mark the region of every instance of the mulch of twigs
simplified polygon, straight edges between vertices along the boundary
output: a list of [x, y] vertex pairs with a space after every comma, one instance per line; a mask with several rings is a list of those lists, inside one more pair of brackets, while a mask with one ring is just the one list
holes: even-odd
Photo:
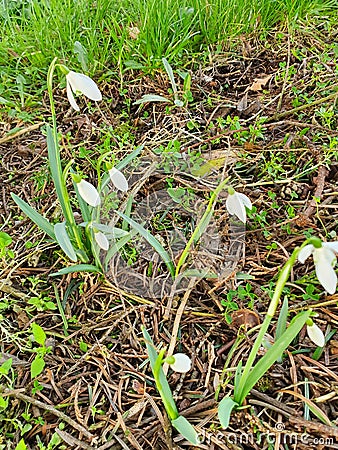
[[[277, 42], [272, 35], [265, 43], [243, 38], [237, 51], [222, 55], [211, 55], [209, 67], [191, 67], [193, 102], [185, 108], [169, 108], [162, 104], [132, 105], [144, 94], [154, 93], [167, 97], [170, 86], [164, 71], [125, 80], [126, 95], [119, 97], [119, 83], [115, 80], [103, 87], [106, 99], [93, 114], [88, 112], [83, 99], [81, 114], [73, 112], [65, 100], [65, 92], [56, 91], [63, 159], [71, 159], [95, 181], [95, 170], [89, 159], [95, 160], [102, 137], [112, 130], [109, 144], [119, 160], [137, 145], [144, 145], [143, 158], [152, 159], [159, 146], [167, 147], [174, 139], [180, 143], [180, 154], [188, 163], [197, 150], [212, 166], [209, 176], [196, 183], [181, 170], [174, 174], [175, 186], [195, 188], [201, 201], [211, 192], [222, 172], [242, 191], [249, 195], [258, 211], [248, 220], [244, 247], [224, 277], [192, 283], [176, 293], [169, 289], [163, 296], [143, 295], [143, 290], [128, 289], [128, 269], [121, 273], [120, 283], [116, 283], [116, 273], [105, 278], [91, 274], [73, 274], [52, 279], [49, 275], [68, 264], [62, 252], [45, 238], [28, 219], [22, 216], [11, 199], [10, 192], [16, 193], [48, 217], [60, 218], [56, 197], [48, 174], [46, 140], [39, 123], [28, 125], [9, 118], [3, 124], [0, 140], [1, 172], [0, 212], [4, 222], [3, 230], [12, 235], [16, 257], [13, 261], [3, 260], [0, 289], [3, 295], [0, 325], [2, 361], [12, 356], [15, 379], [10, 389], [1, 377], [2, 395], [11, 399], [3, 415], [0, 441], [13, 449], [21, 437], [17, 422], [26, 423], [20, 414], [29, 411], [32, 427], [23, 437], [28, 448], [37, 449], [39, 440], [47, 445], [55, 431], [68, 449], [175, 449], [191, 447], [170, 426], [152, 379], [140, 327], [144, 324], [156, 344], [192, 355], [193, 369], [184, 376], [169, 372], [169, 382], [181, 413], [193, 423], [204, 439], [200, 449], [338, 448], [337, 358], [338, 342], [334, 335], [318, 359], [313, 358], [314, 347], [303, 330], [294, 346], [289, 348], [282, 362], [274, 365], [250, 394], [243, 409], [233, 414], [229, 428], [222, 431], [218, 421], [215, 394], [221, 384], [219, 399], [232, 392], [233, 374], [240, 361], [245, 361], [256, 334], [249, 331], [262, 321], [269, 303], [268, 287], [294, 248], [302, 243], [306, 233], [333, 238], [337, 220], [337, 192], [338, 168], [335, 149], [338, 137], [336, 115], [327, 123], [317, 114], [320, 107], [337, 113], [337, 60], [329, 46], [335, 37], [320, 29], [317, 33], [304, 31], [291, 37], [286, 34]], [[325, 296], [313, 275], [313, 265], [296, 266], [288, 284], [290, 309], [294, 311], [311, 306], [318, 314], [317, 323], [327, 332], [338, 327], [337, 295]], [[38, 391], [30, 377], [29, 364], [34, 356], [28, 349], [29, 326], [33, 322], [40, 324], [46, 332], [52, 349], [46, 357], [46, 367], [38, 380], [43, 389]], [[58, 311], [34, 311], [27, 302], [32, 296], [47, 296], [55, 302], [55, 290], [64, 303], [68, 329], [64, 325]], [[231, 325], [224, 305], [228, 291], [249, 282], [253, 299], [234, 297], [240, 311], [233, 312]], [[145, 182], [137, 192], [139, 200], [165, 186], [167, 174], [160, 171]], [[296, 283], [301, 278], [314, 284], [320, 297], [306, 298], [306, 283]], [[240, 328], [243, 339], [235, 353], [230, 353]], [[307, 409], [319, 408], [326, 419], [321, 421]], [[263, 137], [245, 138], [245, 132], [251, 133], [259, 127]], [[233, 129], [225, 119], [238, 117], [239, 129]], [[224, 202], [220, 201], [216, 210], [217, 217], [225, 216]], [[249, 281], [235, 280], [236, 272], [250, 274]], [[132, 271], [143, 276], [144, 263], [136, 263]], [[80, 157], [81, 146], [92, 154], [87, 159]], [[123, 142], [124, 131], [135, 137]], [[125, 97], [131, 100], [130, 110], [125, 106]], [[257, 124], [258, 117], [266, 117], [265, 123]], [[9, 134], [17, 126], [21, 131]], [[328, 55], [323, 63], [322, 52]]]

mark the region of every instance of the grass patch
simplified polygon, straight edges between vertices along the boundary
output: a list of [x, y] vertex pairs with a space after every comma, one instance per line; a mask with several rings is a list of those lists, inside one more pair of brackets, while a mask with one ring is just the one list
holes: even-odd
[[91, 4], [86, 0], [42, 0], [6, 0], [0, 6], [0, 72], [1, 76], [0, 101], [11, 106], [11, 101], [18, 107], [27, 109], [41, 105], [37, 98], [45, 88], [45, 75], [50, 61], [56, 56], [75, 68], [81, 66], [82, 71], [92, 74], [99, 72], [114, 76], [129, 68], [141, 68], [146, 71], [161, 64], [161, 58], [166, 57], [170, 63], [182, 64], [182, 60], [189, 60], [196, 55], [208, 61], [209, 45], [221, 51], [229, 46], [236, 35], [253, 32], [264, 35], [278, 23], [294, 26], [298, 19], [325, 12], [333, 12], [336, 1], [304, 0], [293, 1], [247, 0], [236, 1], [232, 0], [193, 0], [189, 1], [169, 0], [139, 0], [133, 1], [99, 0]]

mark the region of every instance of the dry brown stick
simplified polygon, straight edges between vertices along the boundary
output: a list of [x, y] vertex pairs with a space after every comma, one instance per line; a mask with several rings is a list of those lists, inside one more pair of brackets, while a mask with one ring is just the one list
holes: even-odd
[[85, 450], [96, 450], [92, 446], [74, 437], [68, 433], [56, 427], [55, 431], [61, 438], [65, 443], [73, 447], [75, 447], [76, 446]]
[[[168, 355], [172, 355], [174, 351], [177, 341], [177, 337], [180, 323], [183, 313], [191, 292], [196, 282], [196, 278], [192, 278], [189, 283], [182, 300], [177, 310], [173, 326], [172, 335], [168, 351]], [[167, 363], [163, 365], [163, 370], [166, 376], [169, 367]]]
[[[292, 408], [277, 400], [255, 389], [252, 389], [251, 392], [252, 395], [258, 398], [264, 402], [266, 406], [271, 405], [275, 407], [280, 412], [286, 415], [287, 416], [294, 416], [295, 412], [294, 408]], [[251, 398], [250, 400], [250, 404], [252, 402]]]
[[323, 98], [321, 98], [311, 103], [306, 104], [281, 113], [278, 113], [269, 118], [267, 122], [268, 122], [281, 119], [281, 118], [286, 117], [295, 113], [326, 102], [327, 101], [338, 97], [338, 93], [336, 92], [335, 92]]
[[316, 178], [314, 180], [316, 184], [316, 188], [312, 199], [309, 205], [306, 209], [304, 213], [300, 214], [301, 221], [302, 220], [308, 220], [311, 216], [316, 210], [317, 203], [316, 198], [320, 199], [322, 195], [325, 185], [325, 179], [329, 172], [324, 166], [319, 166], [318, 170], [318, 174]]
[[338, 438], [338, 427], [330, 426], [317, 422], [313, 421], [309, 421], [304, 419], [300, 417], [296, 417], [293, 416], [289, 417], [289, 422], [292, 424], [301, 428], [305, 428], [307, 432], [314, 432], [318, 433], [322, 436], [334, 436]]
[[33, 398], [24, 394], [17, 390], [11, 390], [0, 386], [0, 392], [2, 396], [12, 396], [20, 400], [24, 401], [33, 405], [37, 407], [45, 410], [67, 423], [75, 429], [91, 440], [95, 437], [81, 425], [76, 422], [68, 416], [54, 407]]
[[15, 133], [8, 135], [2, 138], [0, 138], [0, 144], [4, 143], [22, 135], [32, 131], [39, 128], [40, 126], [44, 124], [44, 122], [40, 122], [20, 130]]

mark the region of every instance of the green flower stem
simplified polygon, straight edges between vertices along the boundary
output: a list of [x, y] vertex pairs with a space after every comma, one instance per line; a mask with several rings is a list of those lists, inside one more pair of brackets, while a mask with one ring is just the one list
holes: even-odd
[[[47, 77], [47, 86], [50, 103], [50, 106], [52, 118], [52, 132], [54, 144], [54, 149], [53, 160], [56, 167], [51, 167], [53, 177], [56, 188], [58, 197], [67, 223], [72, 231], [79, 249], [84, 250], [78, 254], [82, 262], [89, 261], [85, 254], [81, 235], [75, 221], [74, 215], [71, 206], [69, 196], [66, 186], [65, 179], [62, 168], [58, 142], [56, 115], [55, 105], [52, 88], [53, 76], [56, 65], [57, 57], [55, 57], [49, 67]], [[67, 167], [66, 174], [68, 171], [68, 165]]]
[[274, 293], [272, 298], [266, 315], [254, 344], [249, 355], [237, 386], [235, 384], [234, 399], [237, 403], [241, 403], [244, 399], [242, 394], [245, 388], [246, 382], [252, 370], [253, 365], [263, 341], [271, 321], [275, 314], [285, 285], [289, 277], [292, 268], [296, 260], [300, 250], [311, 241], [307, 239], [300, 247], [296, 247], [288, 260], [284, 266], [279, 276]]
[[211, 195], [210, 199], [205, 212], [202, 217], [191, 236], [182, 253], [176, 267], [175, 274], [175, 278], [177, 278], [180, 270], [187, 258], [191, 247], [201, 236], [207, 227], [209, 223], [212, 216], [214, 205], [220, 192], [224, 189], [229, 179], [224, 179], [219, 185]]
[[160, 395], [167, 413], [171, 421], [172, 421], [178, 418], [179, 416], [177, 409], [174, 409], [172, 405], [168, 400], [162, 387], [160, 379], [160, 371], [162, 370], [162, 366], [163, 358], [165, 351], [165, 349], [164, 349], [160, 351], [155, 363], [153, 370], [154, 377], [157, 389]]

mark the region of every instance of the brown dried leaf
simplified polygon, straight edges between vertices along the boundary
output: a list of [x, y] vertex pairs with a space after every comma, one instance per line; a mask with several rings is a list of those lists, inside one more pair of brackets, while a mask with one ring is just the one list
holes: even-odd
[[134, 40], [138, 39], [138, 34], [139, 36], [140, 30], [137, 28], [139, 27], [129, 27], [127, 28], [129, 36], [129, 37]]
[[251, 86], [247, 89], [250, 90], [254, 91], [258, 91], [262, 90], [263, 86], [265, 86], [271, 78], [273, 74], [270, 74], [263, 78], [259, 78], [255, 79]]
[[232, 320], [231, 325], [237, 329], [244, 326], [245, 329], [252, 328], [260, 324], [260, 320], [258, 314], [255, 312], [248, 309], [240, 309], [238, 310], [233, 312], [231, 316]]

